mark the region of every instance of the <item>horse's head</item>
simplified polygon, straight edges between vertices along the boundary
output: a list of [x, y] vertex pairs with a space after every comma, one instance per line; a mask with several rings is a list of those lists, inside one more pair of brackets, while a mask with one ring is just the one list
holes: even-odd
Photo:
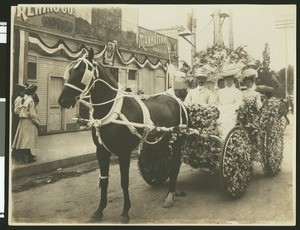
[[66, 82], [62, 91], [59, 97], [58, 102], [62, 108], [67, 108], [74, 107], [77, 99], [83, 94], [87, 91], [93, 77], [95, 68], [93, 65], [94, 52], [91, 48], [88, 54], [89, 55], [85, 55], [77, 60], [69, 64], [65, 71], [65, 75], [64, 77]]

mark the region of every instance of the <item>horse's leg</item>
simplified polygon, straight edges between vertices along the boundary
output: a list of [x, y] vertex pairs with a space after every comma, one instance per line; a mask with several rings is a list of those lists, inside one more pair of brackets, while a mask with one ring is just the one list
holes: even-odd
[[102, 146], [97, 146], [97, 157], [100, 170], [99, 187], [100, 189], [101, 187], [101, 195], [100, 202], [99, 206], [97, 210], [94, 214], [92, 218], [94, 220], [102, 220], [103, 216], [103, 210], [106, 208], [107, 204], [107, 191], [109, 179], [109, 174], [110, 156], [111, 154]]
[[172, 155], [169, 163], [170, 167], [169, 185], [169, 189], [168, 194], [163, 204], [164, 209], [165, 208], [168, 208], [173, 206], [174, 199], [176, 187], [178, 174], [180, 169], [181, 163], [181, 142], [182, 141], [178, 140], [173, 144], [172, 149]]
[[119, 164], [121, 176], [121, 186], [123, 191], [124, 199], [123, 210], [121, 216], [121, 221], [124, 223], [128, 223], [130, 219], [128, 213], [131, 206], [131, 205], [128, 188], [129, 186], [129, 176], [130, 158], [130, 153], [118, 157], [120, 158], [119, 159]]

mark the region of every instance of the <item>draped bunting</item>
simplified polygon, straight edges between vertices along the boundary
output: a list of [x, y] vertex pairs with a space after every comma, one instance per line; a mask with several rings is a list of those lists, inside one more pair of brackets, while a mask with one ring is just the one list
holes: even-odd
[[[41, 54], [49, 56], [56, 56], [60, 54], [62, 54], [68, 58], [69, 59], [74, 60], [82, 56], [83, 54], [88, 52], [88, 48], [84, 45], [82, 44], [79, 48], [78, 50], [74, 51], [71, 50], [65, 42], [61, 39], [53, 46], [49, 46], [41, 39], [39, 35], [31, 33], [29, 35], [29, 46], [34, 49]], [[97, 52], [94, 57], [95, 59], [99, 59], [103, 55], [106, 50], [106, 46], [104, 46], [103, 50], [100, 50], [98, 54]]]
[[160, 60], [158, 59], [157, 63], [153, 63], [147, 58], [145, 58], [144, 62], [139, 62], [136, 56], [133, 53], [132, 56], [127, 60], [125, 60], [118, 48], [117, 51], [116, 49], [117, 55], [122, 64], [127, 65], [131, 64], [132, 63], [136, 63], [140, 68], [144, 68], [147, 64], [148, 65], [153, 69], [156, 69], [160, 67], [162, 67], [165, 71], [166, 69], [166, 68]]
[[[88, 52], [88, 48], [83, 44], [79, 47], [79, 49], [75, 51], [71, 50], [65, 42], [61, 38], [55, 45], [51, 46], [47, 45], [41, 38], [39, 35], [30, 32], [29, 37], [29, 47], [34, 50], [35, 50], [42, 55], [49, 56], [57, 56], [61, 55], [66, 57], [71, 60], [74, 60], [82, 56], [83, 54]], [[121, 53], [119, 49], [116, 50], [117, 55], [122, 64], [127, 65], [133, 63], [137, 64], [140, 68], [144, 68], [147, 64], [150, 68], [155, 69], [161, 67], [166, 70], [165, 66], [158, 58], [156, 63], [154, 63], [146, 56], [143, 61], [141, 58], [137, 58], [134, 54], [127, 60], [125, 60]], [[104, 46], [103, 50], [101, 50], [97, 53], [96, 53], [94, 57], [96, 60], [103, 56], [107, 50], [107, 46]]]

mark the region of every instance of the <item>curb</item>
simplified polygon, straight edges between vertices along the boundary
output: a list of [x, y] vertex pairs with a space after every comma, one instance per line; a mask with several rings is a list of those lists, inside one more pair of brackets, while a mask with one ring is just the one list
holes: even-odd
[[71, 157], [63, 159], [51, 161], [33, 165], [30, 165], [18, 168], [12, 170], [12, 177], [15, 178], [32, 175], [34, 174], [43, 173], [55, 170], [59, 168], [61, 168], [76, 165], [81, 163], [85, 163], [90, 161], [97, 160], [96, 154], [94, 153], [90, 153], [88, 154], [81, 155], [79, 156]]
[[[27, 166], [17, 168], [12, 170], [12, 178], [18, 178], [31, 175], [53, 171], [59, 168], [62, 168], [71, 166], [92, 161], [97, 160], [97, 157], [95, 151], [94, 153], [90, 153], [78, 156], [71, 157], [63, 159], [56, 160], [33, 165], [25, 165]], [[111, 158], [111, 162], [116, 161], [114, 162], [118, 162], [118, 157], [112, 154]], [[135, 151], [134, 150], [131, 154], [131, 159], [136, 158], [137, 154], [139, 154]]]

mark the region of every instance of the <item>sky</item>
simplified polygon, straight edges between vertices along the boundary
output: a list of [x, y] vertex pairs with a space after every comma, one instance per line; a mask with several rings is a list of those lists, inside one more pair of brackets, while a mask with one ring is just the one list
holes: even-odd
[[[278, 71], [286, 66], [286, 63], [295, 66], [296, 64], [296, 5], [138, 5], [139, 23], [140, 26], [151, 29], [167, 28], [181, 25], [187, 28], [187, 14], [194, 10], [194, 14], [197, 21], [196, 36], [197, 51], [205, 49], [213, 44], [213, 21], [211, 21], [214, 10], [221, 9], [221, 12], [228, 13], [232, 10], [234, 45], [235, 48], [241, 45], [246, 46], [245, 50], [254, 58], [262, 61], [262, 54], [264, 49], [265, 43], [269, 43], [270, 53], [270, 65], [271, 69]], [[191, 46], [181, 38], [179, 40], [179, 59], [190, 63], [191, 57]], [[275, 29], [276, 20], [294, 19], [294, 28], [287, 29], [287, 39], [285, 39], [285, 29]], [[226, 18], [222, 27], [224, 43], [228, 46], [229, 31], [229, 20]]]

